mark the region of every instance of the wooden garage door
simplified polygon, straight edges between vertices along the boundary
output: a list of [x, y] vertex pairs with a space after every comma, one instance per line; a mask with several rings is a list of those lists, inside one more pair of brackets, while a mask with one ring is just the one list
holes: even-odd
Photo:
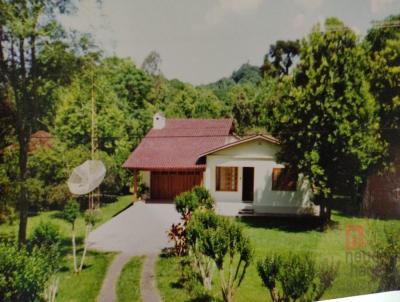
[[202, 181], [203, 171], [151, 171], [151, 199], [156, 200], [173, 200], [175, 196], [183, 192], [191, 190], [195, 185], [201, 185]]

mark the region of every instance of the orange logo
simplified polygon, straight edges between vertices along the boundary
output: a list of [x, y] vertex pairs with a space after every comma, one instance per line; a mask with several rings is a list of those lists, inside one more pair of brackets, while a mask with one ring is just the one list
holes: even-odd
[[366, 244], [365, 240], [365, 236], [364, 229], [361, 225], [346, 225], [346, 234], [345, 249], [348, 250], [352, 250], [364, 248]]

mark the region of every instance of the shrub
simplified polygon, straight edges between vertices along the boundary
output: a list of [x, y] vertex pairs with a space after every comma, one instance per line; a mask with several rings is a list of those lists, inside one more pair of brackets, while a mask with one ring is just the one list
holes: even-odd
[[181, 222], [172, 225], [168, 232], [168, 236], [170, 240], [175, 242], [175, 254], [179, 256], [186, 255], [188, 250], [187, 248], [186, 227], [190, 219], [192, 214], [196, 209], [200, 208], [209, 209], [213, 209], [214, 205], [214, 201], [209, 193], [204, 187], [196, 186], [190, 191], [182, 193], [175, 198], [175, 205], [176, 209], [181, 215]]
[[370, 257], [373, 261], [371, 268], [371, 277], [379, 282], [378, 291], [383, 291], [400, 290], [400, 227], [395, 224], [389, 224], [384, 226], [383, 230], [378, 229], [372, 233], [369, 239], [370, 252]]
[[175, 205], [176, 209], [182, 216], [187, 215], [193, 213], [196, 209], [200, 207], [208, 209], [212, 209], [214, 205], [214, 201], [209, 192], [204, 187], [196, 186], [190, 191], [182, 193], [175, 198]]
[[29, 241], [31, 248], [37, 247], [40, 248], [44, 248], [49, 249], [53, 246], [57, 248], [61, 242], [61, 237], [58, 226], [52, 223], [48, 222], [40, 222], [38, 226], [34, 229]]
[[23, 301], [43, 301], [43, 293], [51, 277], [54, 273], [54, 263], [50, 255], [39, 249], [34, 249], [30, 252], [24, 248], [18, 249], [14, 243], [0, 243], [0, 301], [6, 302]]
[[192, 191], [195, 197], [196, 195], [197, 201], [198, 199], [199, 206], [203, 207], [207, 209], [213, 209], [215, 203], [208, 190], [201, 186], [195, 186], [192, 190]]
[[176, 209], [182, 216], [190, 214], [199, 206], [198, 200], [196, 196], [190, 191], [179, 194], [180, 195], [176, 196], [175, 201], [174, 199]]
[[188, 241], [194, 253], [195, 261], [202, 275], [204, 284], [211, 283], [213, 267], [209, 264], [211, 259], [220, 273], [220, 283], [222, 294], [224, 301], [233, 301], [235, 291], [241, 284], [252, 258], [252, 251], [249, 240], [243, 233], [241, 226], [239, 224], [228, 218], [216, 215], [214, 212], [207, 210], [197, 210], [194, 214], [187, 228], [187, 233]]
[[338, 265], [333, 263], [318, 267], [313, 256], [306, 254], [289, 254], [288, 256], [274, 255], [267, 256], [263, 261], [259, 261], [257, 265], [258, 272], [264, 284], [268, 289], [273, 302], [296, 301], [315, 301], [320, 299], [325, 291], [331, 286], [337, 274]]
[[5, 223], [9, 223], [7, 224], [12, 225], [16, 219], [16, 214], [14, 209], [15, 208], [7, 204], [0, 204], [0, 224]]

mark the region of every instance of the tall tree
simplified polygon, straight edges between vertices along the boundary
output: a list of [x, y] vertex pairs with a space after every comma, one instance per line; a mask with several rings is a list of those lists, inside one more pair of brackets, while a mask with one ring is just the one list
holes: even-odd
[[325, 28], [334, 26], [341, 29], [333, 31], [327, 30], [323, 31], [318, 25], [302, 43], [301, 52], [301, 60], [294, 72], [292, 83], [293, 87], [281, 108], [280, 125], [275, 131], [282, 143], [282, 148], [278, 157], [291, 168], [305, 175], [310, 181], [314, 190], [316, 201], [321, 204], [322, 214], [325, 219], [330, 219], [330, 210], [329, 201], [332, 196], [341, 186], [356, 191], [362, 181], [369, 166], [377, 161], [384, 150], [384, 144], [380, 142], [379, 128], [378, 107], [369, 90], [369, 86], [365, 74], [368, 59], [355, 34], [336, 18], [326, 19]]
[[55, 12], [66, 13], [70, 4], [68, 0], [0, 0], [0, 79], [4, 93], [1, 102], [11, 101], [12, 121], [19, 144], [19, 178], [18, 182], [19, 192], [18, 202], [20, 217], [18, 240], [21, 246], [26, 240], [27, 216], [28, 208], [26, 184], [28, 149], [31, 132], [40, 115], [42, 96], [45, 92], [46, 78], [42, 77], [41, 65], [38, 61], [39, 55], [47, 44], [54, 42], [57, 37], [53, 34], [56, 27], [54, 16]]
[[381, 128], [382, 135], [388, 142], [392, 148], [390, 149], [393, 151], [400, 145], [400, 141], [398, 129], [400, 128], [400, 15], [388, 17], [369, 30], [366, 37], [367, 46], [370, 54], [371, 60], [370, 69], [368, 73], [372, 92], [380, 106]]
[[143, 62], [142, 65], [142, 69], [146, 71], [148, 73], [153, 76], [158, 76], [162, 75], [160, 66], [162, 62], [162, 61], [161, 57], [158, 52], [154, 51], [151, 51], [146, 57]]
[[278, 40], [276, 43], [271, 45], [269, 50], [264, 58], [264, 62], [261, 68], [261, 73], [274, 76], [281, 76], [289, 74], [290, 69], [298, 58], [300, 53], [300, 44], [299, 40], [291, 41], [293, 40], [282, 41], [284, 40]]

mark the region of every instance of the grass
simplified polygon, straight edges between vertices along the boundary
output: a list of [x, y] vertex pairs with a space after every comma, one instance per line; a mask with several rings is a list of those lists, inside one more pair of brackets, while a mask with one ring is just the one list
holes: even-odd
[[[95, 301], [99, 292], [108, 267], [112, 260], [115, 254], [92, 251], [88, 251], [83, 271], [78, 274], [74, 274], [72, 268], [71, 225], [64, 220], [60, 218], [61, 211], [46, 211], [34, 216], [29, 217], [27, 231], [28, 238], [35, 227], [41, 222], [45, 222], [49, 221], [58, 226], [62, 239], [62, 243], [61, 252], [63, 256], [63, 261], [61, 270], [59, 274], [60, 279], [59, 288], [57, 295], [57, 301], [80, 302], [86, 302]], [[95, 229], [129, 206], [132, 202], [132, 196], [124, 196], [118, 198], [117, 202], [106, 204], [102, 206], [99, 221], [95, 226]], [[78, 262], [82, 253], [82, 246], [85, 230], [85, 223], [83, 217], [79, 217], [76, 222], [77, 247]], [[15, 223], [14, 225], [0, 224], [0, 238], [6, 236], [16, 236], [19, 224]]]
[[[34, 228], [42, 221], [50, 221], [58, 226], [60, 230], [61, 236], [69, 238], [71, 230], [71, 225], [64, 220], [60, 218], [60, 211], [45, 211], [28, 218], [27, 234], [28, 238]], [[116, 202], [110, 203], [105, 205], [101, 207], [101, 212], [98, 223], [94, 226], [96, 228], [113, 217], [132, 203], [132, 196], [124, 196], [118, 198]], [[18, 228], [18, 224], [17, 222], [12, 225], [4, 224], [0, 224], [0, 237], [9, 236], [16, 236]], [[79, 217], [76, 222], [76, 231], [77, 237], [83, 237], [85, 232], [85, 223], [83, 217]]]
[[141, 273], [144, 257], [133, 257], [124, 267], [118, 280], [117, 287], [117, 302], [137, 302], [141, 301], [140, 286], [140, 279]]
[[[255, 256], [252, 264], [249, 268], [241, 286], [236, 292], [235, 301], [271, 301], [267, 289], [263, 287], [256, 270], [256, 262], [269, 253], [279, 253], [300, 252], [313, 253], [319, 262], [323, 264], [331, 261], [340, 262], [338, 275], [332, 287], [324, 294], [323, 299], [336, 298], [375, 292], [377, 288], [376, 280], [372, 281], [365, 269], [365, 264], [357, 258], [361, 252], [354, 251], [346, 252], [345, 244], [346, 240], [346, 225], [361, 225], [365, 231], [389, 223], [400, 223], [400, 221], [393, 221], [371, 220], [354, 217], [345, 217], [336, 212], [333, 216], [334, 225], [326, 231], [319, 231], [313, 226], [301, 220], [286, 220], [282, 218], [273, 219], [267, 218], [255, 220], [244, 220], [240, 222], [244, 227], [244, 231], [250, 238], [255, 251]], [[179, 265], [176, 257], [160, 257], [156, 268], [157, 282], [163, 300], [176, 302], [185, 301], [190, 301], [190, 297], [186, 291], [179, 286]], [[218, 281], [216, 279], [212, 287], [214, 296], [221, 299]]]
[[[60, 284], [57, 295], [57, 302], [73, 302], [96, 301], [99, 292], [108, 267], [114, 257], [114, 253], [102, 253], [93, 251], [89, 251], [85, 263], [85, 267], [83, 271], [78, 274], [72, 273], [72, 267], [68, 267], [68, 269], [60, 273]], [[72, 257], [68, 262], [70, 264], [72, 261]]]

